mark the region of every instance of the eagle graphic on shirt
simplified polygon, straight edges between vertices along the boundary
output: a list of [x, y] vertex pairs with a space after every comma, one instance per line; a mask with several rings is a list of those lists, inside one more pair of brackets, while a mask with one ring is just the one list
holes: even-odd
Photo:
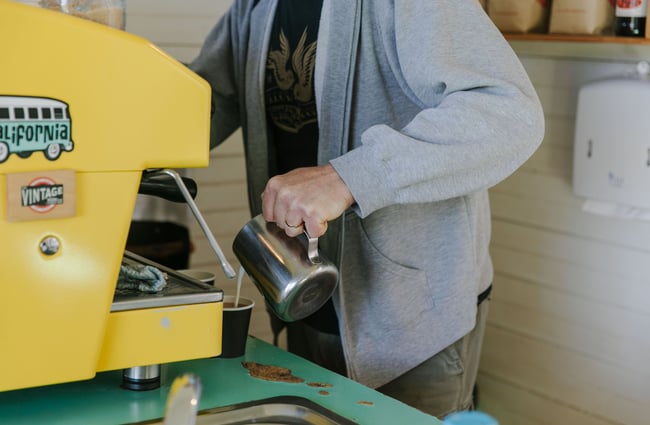
[[297, 133], [306, 124], [316, 122], [315, 103], [313, 92], [313, 82], [316, 53], [316, 41], [306, 44], [307, 30], [305, 28], [293, 52], [284, 31], [280, 31], [280, 50], [270, 50], [267, 60], [266, 67], [272, 71], [272, 75], [279, 92], [272, 93], [271, 107], [269, 111], [272, 119], [275, 124], [286, 131]]

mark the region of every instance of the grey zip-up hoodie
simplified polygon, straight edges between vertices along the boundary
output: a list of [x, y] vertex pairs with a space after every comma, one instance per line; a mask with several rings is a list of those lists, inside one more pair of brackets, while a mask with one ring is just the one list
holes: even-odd
[[[381, 386], [429, 358], [474, 328], [477, 295], [491, 283], [493, 272], [489, 255], [490, 217], [487, 189], [512, 173], [531, 156], [543, 139], [544, 123], [540, 102], [518, 58], [475, 0], [324, 0], [317, 45], [315, 86], [319, 125], [319, 164], [331, 162], [351, 191], [357, 204], [340, 219], [332, 223], [320, 244], [331, 258], [338, 259], [341, 277], [334, 300], [350, 377], [373, 388]], [[227, 14], [212, 30], [192, 68], [211, 83], [213, 90], [212, 147], [218, 144], [239, 127], [243, 128], [251, 213], [261, 212], [261, 194], [270, 174], [263, 91], [268, 39], [277, 0], [236, 0]]]

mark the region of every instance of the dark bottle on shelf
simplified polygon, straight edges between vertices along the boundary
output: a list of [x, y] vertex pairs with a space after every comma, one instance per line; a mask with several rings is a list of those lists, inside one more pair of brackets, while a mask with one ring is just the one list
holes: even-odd
[[648, 0], [616, 0], [615, 23], [615, 33], [617, 36], [632, 37], [645, 37], [646, 18], [647, 12]]

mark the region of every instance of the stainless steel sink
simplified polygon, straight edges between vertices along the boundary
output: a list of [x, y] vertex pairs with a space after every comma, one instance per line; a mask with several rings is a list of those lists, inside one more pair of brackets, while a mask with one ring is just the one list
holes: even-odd
[[[260, 425], [357, 425], [357, 424], [316, 403], [304, 398], [291, 396], [281, 396], [217, 408], [203, 410], [198, 413], [196, 425], [247, 425], [251, 424]], [[143, 425], [163, 425], [163, 419], [137, 423]]]

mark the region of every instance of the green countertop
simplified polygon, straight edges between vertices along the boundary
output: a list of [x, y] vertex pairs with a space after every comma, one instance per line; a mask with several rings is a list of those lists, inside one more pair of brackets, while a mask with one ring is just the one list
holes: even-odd
[[[197, 374], [202, 379], [203, 391], [199, 406], [200, 410], [280, 396], [295, 396], [305, 398], [361, 425], [401, 424], [416, 425], [441, 425], [440, 421], [402, 403], [339, 375], [333, 373], [256, 338], [250, 337], [247, 343], [246, 353], [243, 357], [227, 359], [219, 358], [192, 360], [162, 365], [162, 387], [150, 391], [136, 392], [120, 389], [121, 371], [100, 373], [92, 380], [4, 392], [0, 392], [0, 421], [3, 425], [16, 424], [54, 424], [79, 425], [123, 424], [149, 420], [162, 417], [170, 384], [176, 376], [189, 372]], [[304, 379], [303, 383], [292, 383], [268, 381], [253, 377], [242, 365], [242, 360], [289, 368], [296, 377]], [[332, 384], [327, 388], [310, 386], [309, 383]], [[44, 362], [48, 358], [44, 352]]]

